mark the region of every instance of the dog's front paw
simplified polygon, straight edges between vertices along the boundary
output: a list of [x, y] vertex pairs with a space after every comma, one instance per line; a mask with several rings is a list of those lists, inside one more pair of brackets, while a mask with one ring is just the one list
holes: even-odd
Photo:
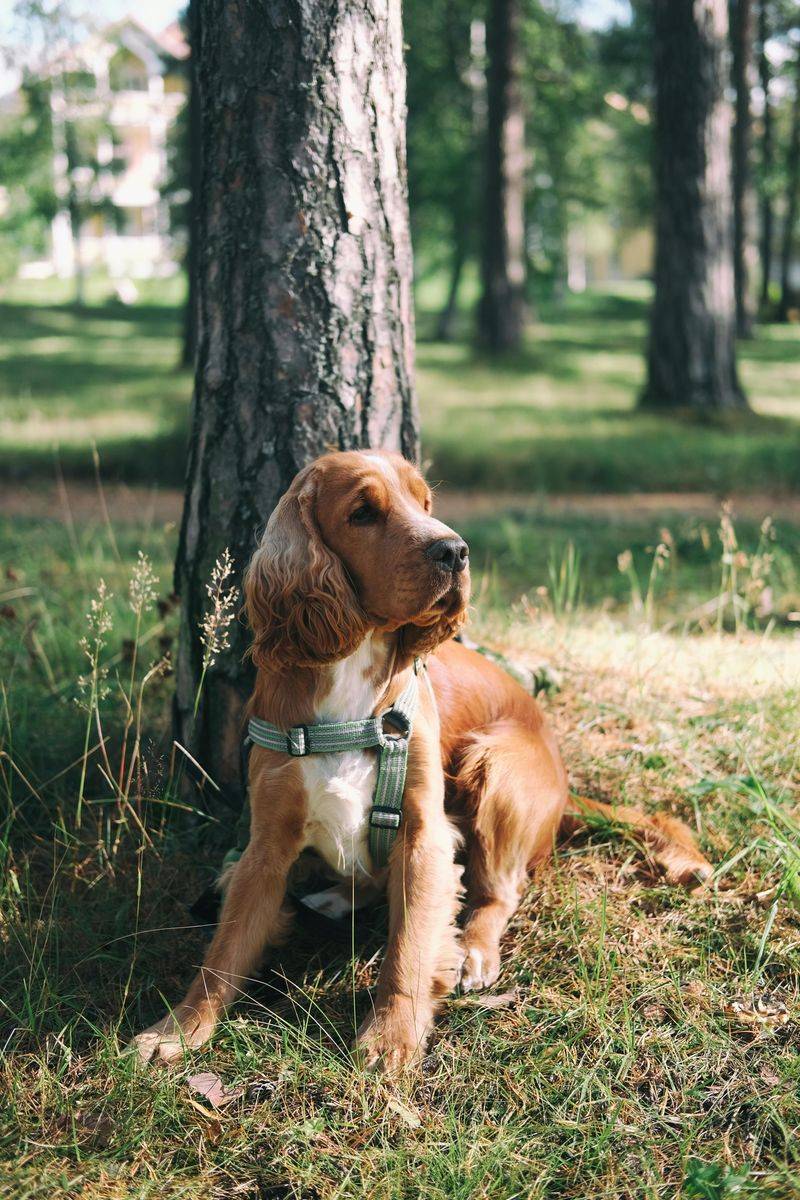
[[133, 1038], [132, 1043], [141, 1061], [145, 1063], [154, 1062], [170, 1063], [181, 1057], [186, 1050], [197, 1049], [207, 1042], [214, 1028], [215, 1020], [211, 1015], [192, 1008], [180, 1008]]
[[366, 1069], [394, 1074], [414, 1066], [424, 1054], [432, 1028], [433, 1014], [431, 1010], [424, 1015], [414, 1011], [410, 1001], [402, 1000], [377, 1009], [363, 1023], [356, 1038], [354, 1053], [357, 1062]]
[[478, 991], [488, 988], [497, 980], [500, 970], [500, 958], [499, 947], [473, 944], [468, 943], [461, 967], [459, 985], [462, 992]]

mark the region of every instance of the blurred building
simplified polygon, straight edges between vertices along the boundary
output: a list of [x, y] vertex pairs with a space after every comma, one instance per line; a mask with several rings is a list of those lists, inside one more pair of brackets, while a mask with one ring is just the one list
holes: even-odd
[[[169, 232], [169, 212], [161, 192], [167, 177], [167, 134], [186, 100], [186, 75], [182, 64], [190, 52], [177, 23], [155, 36], [131, 17], [126, 17], [58, 56], [49, 70], [54, 145], [53, 164], [55, 190], [60, 206], [51, 226], [51, 253], [48, 261], [23, 268], [25, 275], [53, 273], [69, 278], [80, 268], [104, 268], [113, 278], [142, 277], [169, 273], [175, 269], [176, 250]], [[89, 165], [75, 166], [68, 153], [67, 138], [75, 128], [92, 141]]]

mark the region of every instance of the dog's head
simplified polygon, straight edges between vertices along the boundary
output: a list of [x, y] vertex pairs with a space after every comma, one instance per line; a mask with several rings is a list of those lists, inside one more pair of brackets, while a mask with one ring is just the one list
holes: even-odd
[[426, 653], [455, 632], [464, 620], [469, 593], [468, 549], [464, 540], [431, 515], [432, 493], [418, 471], [399, 455], [382, 452], [339, 452], [322, 457], [301, 471], [275, 509], [245, 577], [247, 614], [254, 633], [253, 658], [257, 666], [276, 669], [333, 662], [351, 653], [370, 630], [399, 631], [403, 650], [410, 654]]

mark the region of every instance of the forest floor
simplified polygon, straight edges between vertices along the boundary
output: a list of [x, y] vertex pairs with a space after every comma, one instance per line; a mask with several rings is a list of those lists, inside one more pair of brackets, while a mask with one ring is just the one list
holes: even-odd
[[[352, 930], [301, 921], [210, 1046], [171, 1072], [146, 1070], [124, 1049], [129, 1036], [175, 1000], [202, 955], [205, 936], [186, 908], [212, 878], [225, 843], [226, 813], [215, 811], [190, 824], [169, 805], [169, 676], [143, 674], [172, 646], [177, 615], [169, 598], [180, 494], [147, 474], [182, 434], [188, 379], [174, 370], [176, 315], [171, 309], [77, 315], [17, 298], [0, 368], [0, 796], [3, 804], [0, 939], [0, 1197], [800, 1197], [800, 519], [784, 441], [798, 454], [798, 331], [769, 331], [745, 351], [747, 383], [763, 408], [759, 452], [746, 448], [750, 433], [689, 426], [687, 440], [698, 439], [685, 471], [679, 453], [671, 475], [620, 451], [615, 465], [588, 442], [564, 470], [525, 474], [495, 417], [480, 415], [489, 395], [553, 396], [551, 416], [534, 411], [519, 436], [535, 466], [540, 445], [575, 441], [547, 423], [560, 419], [555, 396], [588, 396], [603, 373], [602, 354], [625, 360], [610, 398], [609, 382], [593, 419], [613, 459], [617, 414], [631, 416], [643, 313], [620, 314], [619, 325], [587, 302], [575, 305], [566, 360], [580, 365], [568, 386], [551, 324], [550, 375], [546, 367], [485, 377], [465, 349], [420, 346], [422, 406], [441, 491], [441, 510], [471, 541], [476, 583], [470, 634], [544, 674], [544, 694], [576, 791], [678, 814], [692, 825], [717, 871], [709, 889], [680, 893], [661, 882], [634, 847], [605, 828], [562, 846], [553, 865], [534, 881], [505, 941], [505, 970], [488, 998], [454, 997], [446, 1003], [420, 1074], [392, 1083], [356, 1071], [346, 1049], [368, 1004], [385, 928], [377, 910]], [[100, 722], [86, 719], [92, 669], [80, 640], [97, 632], [97, 580], [112, 593], [99, 639]], [[129, 604], [130, 581], [141, 549], [160, 580], [138, 626]], [[437, 407], [468, 396], [475, 458], [449, 440], [455, 415], [439, 421]], [[142, 696], [141, 772], [121, 764], [130, 704]], [[200, 1072], [214, 1072], [231, 1091], [219, 1108], [189, 1082]], [[495, 481], [479, 471], [479, 441], [484, 455], [508, 454], [508, 474]], [[90, 443], [98, 441], [102, 476], [118, 476], [98, 489]], [[606, 485], [574, 479], [580, 462]], [[734, 524], [718, 502], [734, 494]], [[460, 355], [460, 374], [435, 362]]]

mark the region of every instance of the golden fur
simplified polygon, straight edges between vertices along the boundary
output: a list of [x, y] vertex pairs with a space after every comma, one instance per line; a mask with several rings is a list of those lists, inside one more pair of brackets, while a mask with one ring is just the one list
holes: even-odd
[[[571, 798], [557, 745], [536, 701], [495, 664], [452, 640], [466, 613], [470, 585], [464, 543], [431, 515], [431, 494], [419, 472], [397, 455], [349, 452], [328, 455], [301, 471], [273, 514], [245, 578], [247, 614], [253, 631], [252, 657], [259, 672], [249, 711], [284, 728], [318, 719], [347, 719], [384, 711], [405, 685], [414, 655], [427, 656], [420, 706], [413, 732], [401, 827], [386, 870], [373, 873], [354, 850], [347, 861], [359, 887], [388, 889], [389, 937], [371, 1012], [359, 1031], [355, 1050], [363, 1062], [393, 1071], [415, 1060], [425, 1047], [439, 1000], [458, 983], [465, 989], [491, 986], [500, 971], [500, 940], [532, 871], [550, 856], [558, 832], [592, 811], [630, 826], [671, 879], [688, 884], [711, 871], [685, 826], [673, 819]], [[277, 944], [288, 926], [284, 900], [288, 873], [304, 847], [316, 847], [336, 872], [331, 845], [341, 844], [346, 815], [353, 845], [362, 837], [371, 793], [370, 751], [297, 760], [254, 746], [250, 762], [251, 839], [229, 878], [221, 920], [202, 968], [181, 1005], [136, 1040], [142, 1057], [168, 1061], [207, 1040], [220, 1014], [241, 990], [267, 945]], [[456, 549], [451, 564], [430, 557], [443, 540]], [[462, 859], [467, 903], [462, 930], [456, 925], [462, 894]], [[361, 702], [369, 711], [349, 711]]]

